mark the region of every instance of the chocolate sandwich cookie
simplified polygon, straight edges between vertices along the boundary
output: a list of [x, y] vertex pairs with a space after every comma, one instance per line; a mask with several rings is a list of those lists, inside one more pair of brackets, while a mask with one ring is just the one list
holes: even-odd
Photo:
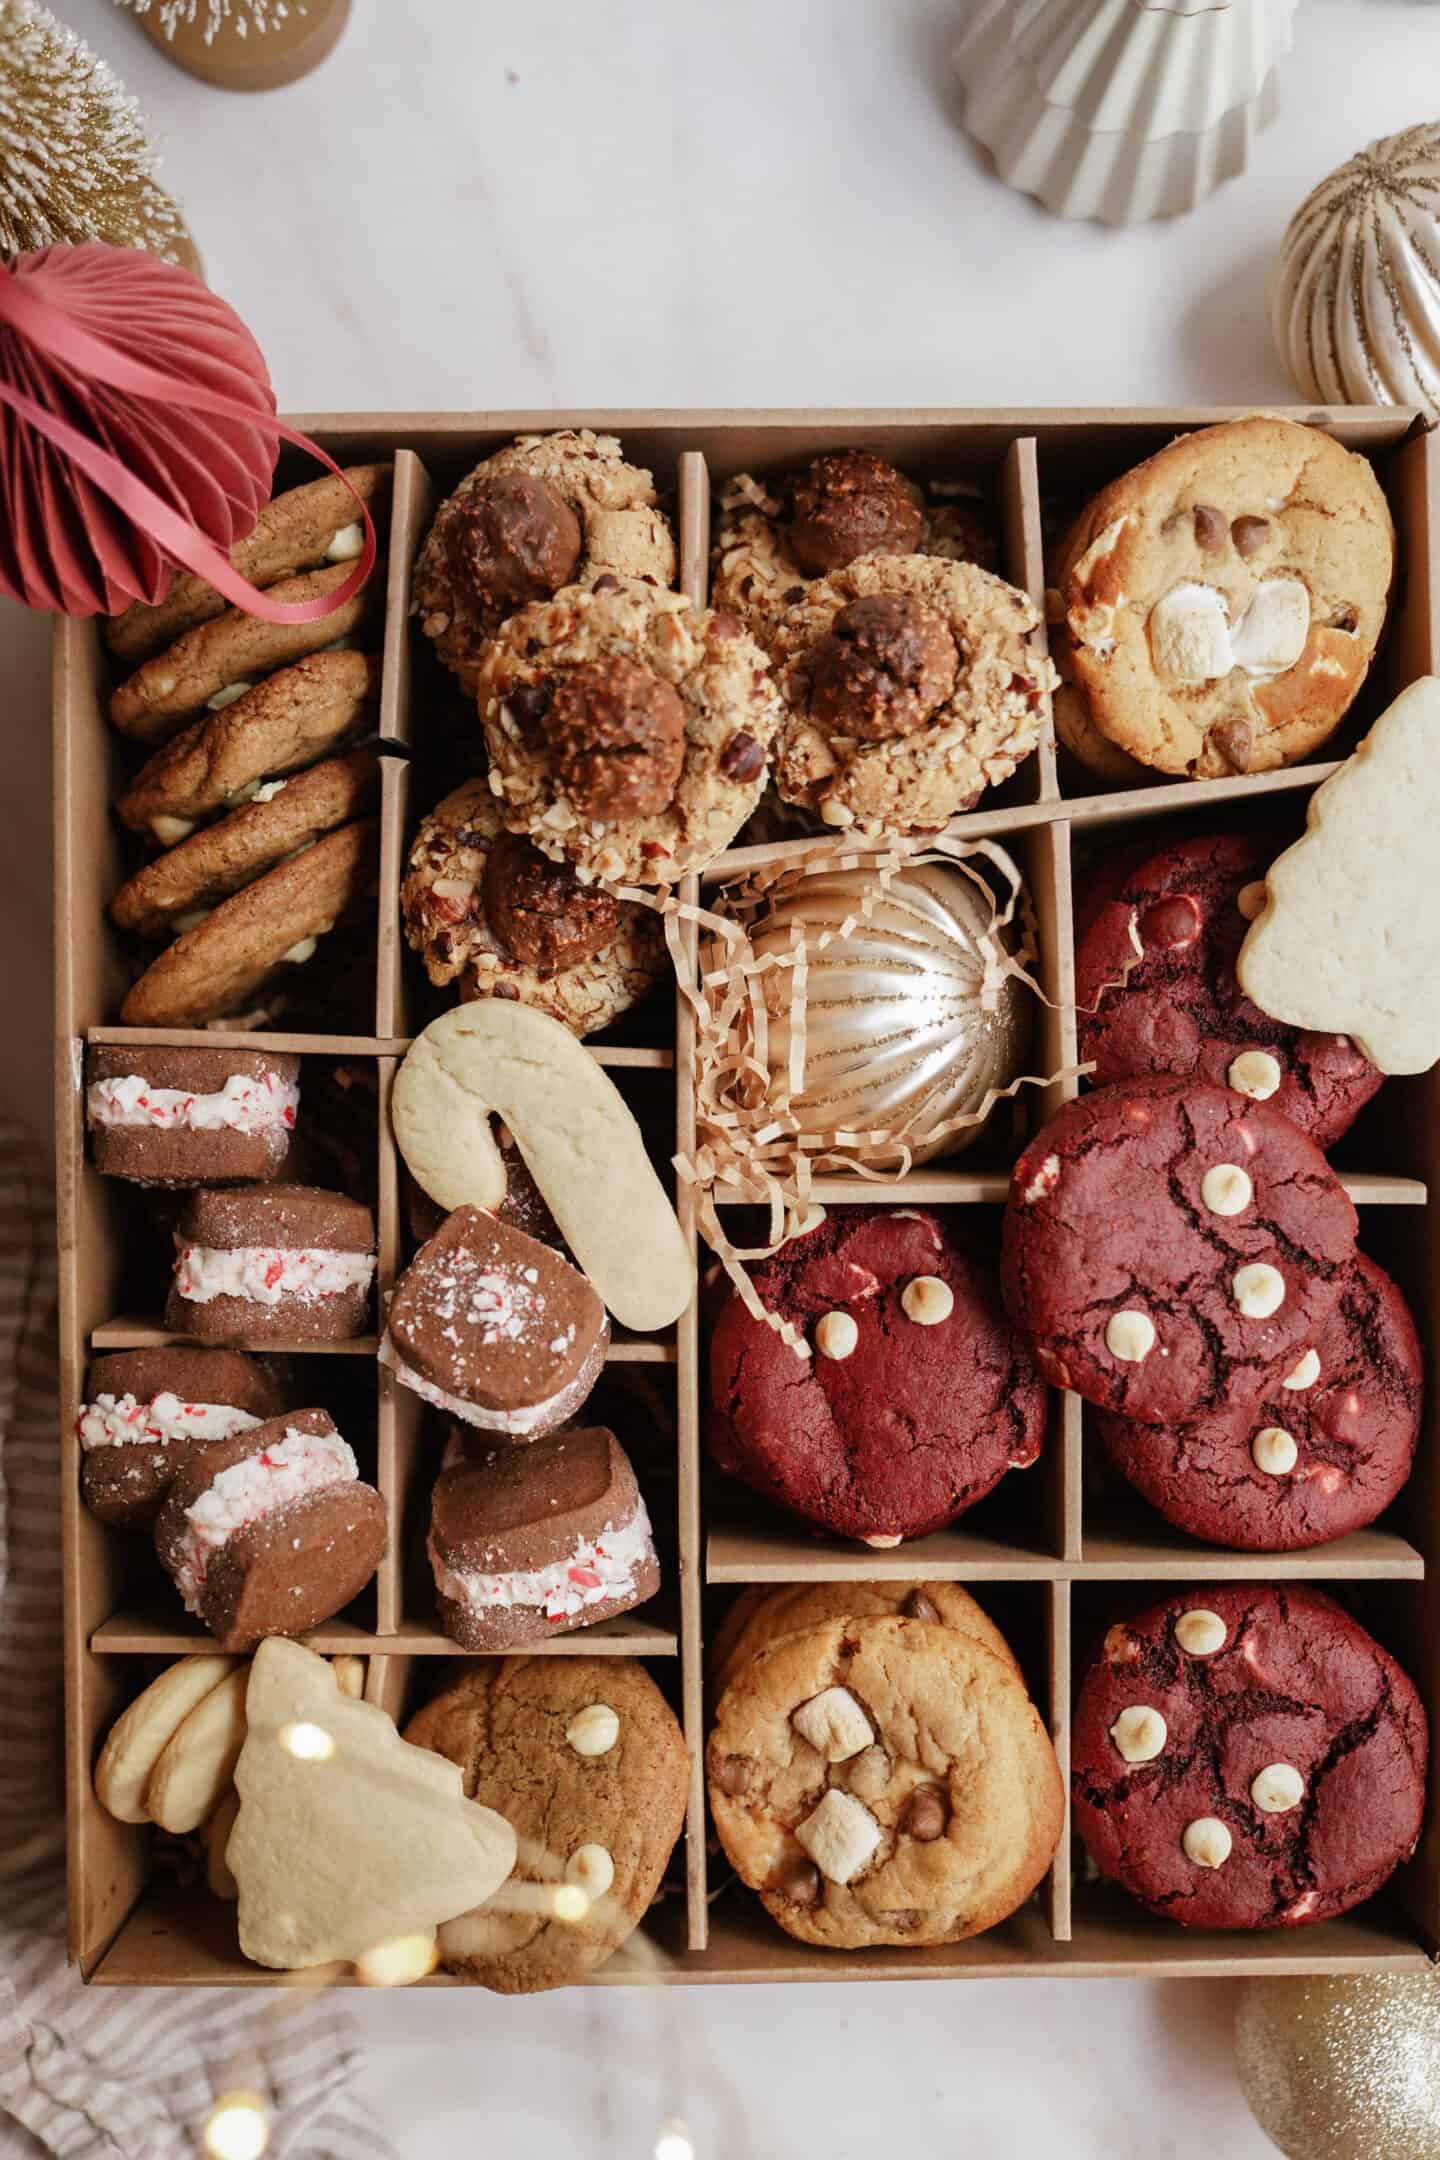
[[411, 848], [400, 896], [406, 937], [437, 987], [459, 980], [461, 998], [514, 997], [539, 1007], [583, 1037], [607, 1025], [646, 995], [667, 966], [662, 918], [643, 904], [620, 900], [596, 884], [582, 885], [569, 864], [553, 862], [526, 839], [506, 832], [487, 779], [468, 780], [424, 818]]
[[[369, 588], [360, 590], [327, 616], [303, 622], [267, 622], [234, 607], [186, 632], [165, 651], [142, 663], [112, 694], [109, 707], [110, 722], [124, 735], [144, 743], [163, 743], [225, 693], [357, 632], [370, 606]], [[330, 594], [353, 573], [354, 562], [345, 561], [282, 580], [269, 589], [275, 601], [304, 602]]]
[[1264, 902], [1264, 873], [1283, 843], [1264, 836], [1223, 832], [1185, 840], [1102, 874], [1083, 903], [1076, 945], [1076, 999], [1081, 1059], [1094, 1062], [1095, 1085], [1167, 1073], [1234, 1088], [1280, 1112], [1324, 1149], [1340, 1138], [1385, 1077], [1346, 1036], [1300, 1030], [1269, 1018], [1244, 995], [1236, 976], [1236, 959], [1250, 922]]
[[509, 1651], [593, 1624], [645, 1602], [659, 1591], [660, 1575], [650, 1521], [628, 1457], [608, 1428], [570, 1427], [523, 1446], [485, 1447], [457, 1436], [434, 1490], [428, 1548], [444, 1631], [468, 1651]]
[[649, 1911], [683, 1825], [690, 1784], [690, 1758], [676, 1717], [644, 1667], [625, 1657], [522, 1657], [477, 1661], [407, 1724], [405, 1738], [460, 1765], [466, 1794], [503, 1815], [518, 1835], [518, 1859], [512, 1878], [481, 1908], [440, 1926], [440, 1958], [446, 1970], [505, 1994], [528, 1993], [575, 1983], [617, 1951]]
[[[394, 467], [387, 463], [346, 467], [343, 480], [332, 474], [277, 496], [262, 509], [252, 531], [228, 551], [232, 567], [261, 589], [328, 562], [349, 566], [363, 551], [363, 529], [354, 495], [364, 500], [378, 529], [382, 529], [389, 506]], [[154, 604], [137, 603], [105, 624], [105, 644], [118, 658], [133, 667], [188, 632], [226, 612], [226, 604], [215, 588], [193, 573], [177, 575], [164, 600]]]
[[300, 1635], [341, 1611], [372, 1579], [386, 1543], [385, 1509], [378, 1491], [359, 1480], [355, 1456], [325, 1410], [290, 1411], [221, 1442], [196, 1449], [172, 1481], [155, 1528], [156, 1551], [188, 1610], [200, 1618], [226, 1652], [250, 1652], [267, 1635]]
[[82, 1451], [82, 1490], [87, 1506], [102, 1520], [121, 1528], [150, 1528], [174, 1476], [199, 1447], [234, 1437], [281, 1413], [283, 1398], [278, 1382], [264, 1367], [237, 1351], [178, 1348], [139, 1349], [93, 1359], [76, 1428]]
[[1400, 1290], [1372, 1261], [1358, 1254], [1344, 1276], [1339, 1305], [1283, 1378], [1251, 1409], [1159, 1426], [1101, 1417], [1099, 1430], [1110, 1459], [1153, 1507], [1177, 1527], [1212, 1543], [1256, 1551], [1293, 1550], [1325, 1543], [1373, 1522], [1402, 1488], [1411, 1470], [1422, 1408], [1423, 1356], [1413, 1322]]
[[400, 1275], [391, 1297], [379, 1358], [405, 1387], [469, 1425], [527, 1440], [549, 1433], [577, 1414], [601, 1374], [609, 1341], [609, 1324], [604, 1306], [586, 1278], [553, 1250], [477, 1207], [456, 1208]]
[[1001, 1246], [1005, 1303], [1046, 1378], [1117, 1414], [1150, 1424], [1248, 1410], [1281, 1383], [1336, 1310], [1354, 1254], [1356, 1210], [1315, 1145], [1275, 1110], [1229, 1089], [1158, 1079], [1100, 1090], [1068, 1104], [1024, 1150], [1013, 1172]]
[[256, 683], [181, 731], [149, 758], [114, 806], [121, 823], [162, 847], [171, 847], [188, 838], [198, 825], [250, 802], [262, 788], [341, 749], [371, 725], [380, 685], [380, 659], [357, 650], [317, 651]]
[[365, 1331], [376, 1259], [375, 1223], [369, 1209], [339, 1193], [298, 1185], [265, 1185], [228, 1191], [199, 1190], [186, 1201], [174, 1236], [177, 1254], [165, 1325], [205, 1341], [244, 1343], [347, 1339]]
[[380, 769], [376, 751], [362, 747], [340, 757], [325, 760], [297, 774], [265, 782], [246, 804], [197, 832], [145, 866], [118, 891], [110, 905], [111, 919], [122, 929], [147, 937], [163, 936], [207, 913], [258, 877], [308, 850], [324, 835], [361, 816], [378, 793]]
[[1307, 1588], [1231, 1585], [1191, 1589], [1110, 1628], [1081, 1688], [1071, 1736], [1075, 1821], [1095, 1865], [1148, 1908], [1181, 1925], [1225, 1929], [1288, 1927], [1333, 1918], [1373, 1895], [1416, 1846], [1424, 1813], [1429, 1730], [1417, 1691], [1393, 1657], [1333, 1600]]
[[86, 1119], [95, 1167], [103, 1174], [150, 1186], [175, 1187], [237, 1183], [274, 1178], [284, 1168], [299, 1104], [300, 1058], [280, 1053], [138, 1046], [92, 1044], [85, 1053]]
[[268, 871], [225, 900], [163, 950], [129, 991], [121, 1007], [121, 1020], [130, 1027], [189, 1027], [243, 1011], [255, 996], [313, 957], [319, 940], [342, 922], [361, 920], [371, 908], [378, 856], [378, 821], [366, 818], [331, 832], [298, 855]]
[[708, 1444], [720, 1467], [830, 1533], [886, 1548], [945, 1526], [987, 1494], [1010, 1468], [1025, 1468], [1038, 1457], [1044, 1436], [1047, 1393], [1003, 1310], [992, 1269], [962, 1249], [939, 1216], [924, 1210], [845, 1207], [750, 1270], [760, 1301], [802, 1335], [813, 1353], [807, 1360], [731, 1292], [716, 1316], [711, 1335]]

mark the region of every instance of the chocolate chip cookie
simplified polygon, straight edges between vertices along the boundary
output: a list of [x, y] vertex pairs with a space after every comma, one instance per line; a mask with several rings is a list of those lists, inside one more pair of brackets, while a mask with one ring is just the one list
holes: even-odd
[[743, 1667], [722, 1697], [707, 1747], [707, 1774], [715, 1826], [732, 1865], [787, 1933], [820, 1947], [914, 1946], [959, 1941], [997, 1924], [1028, 1898], [1051, 1863], [1065, 1811], [1061, 1779], [1045, 1726], [1011, 1665], [949, 1627], [907, 1617], [840, 1619], [780, 1638]]
[[716, 1701], [750, 1660], [781, 1637], [836, 1620], [897, 1616], [950, 1627], [1019, 1672], [1019, 1668], [1007, 1641], [975, 1600], [958, 1583], [892, 1581], [863, 1583], [829, 1582], [755, 1586], [740, 1592], [709, 1637], [708, 1686]]
[[690, 1758], [675, 1715], [643, 1667], [630, 1659], [564, 1656], [475, 1661], [406, 1727], [405, 1738], [460, 1765], [466, 1794], [499, 1812], [515, 1829], [519, 1845], [515, 1875], [484, 1907], [440, 1927], [440, 1955], [446, 1970], [503, 1994], [527, 1993], [572, 1984], [610, 1957], [634, 1931], [654, 1899], [683, 1824], [690, 1783]]
[[1415, 1847], [1424, 1812], [1429, 1730], [1416, 1689], [1392, 1656], [1333, 1600], [1309, 1589], [1229, 1585], [1188, 1590], [1110, 1629], [1081, 1689], [1072, 1732], [1076, 1824], [1097, 1867], [1149, 1908], [1180, 1925], [1224, 1929], [1290, 1927], [1335, 1917], [1373, 1895]]
[[413, 609], [441, 659], [471, 696], [476, 694], [484, 646], [508, 617], [528, 603], [549, 599], [567, 585], [589, 586], [609, 574], [669, 587], [677, 567], [674, 540], [648, 472], [627, 463], [617, 437], [566, 429], [550, 435], [523, 437], [478, 465], [440, 507], [414, 566]]
[[1097, 732], [1122, 751], [1163, 772], [1203, 779], [1288, 766], [1321, 746], [1338, 726], [1365, 681], [1383, 627], [1394, 570], [1394, 528], [1386, 499], [1368, 462], [1316, 429], [1268, 416], [1203, 429], [1180, 439], [1104, 489], [1081, 515], [1065, 541], [1057, 567], [1072, 671]]

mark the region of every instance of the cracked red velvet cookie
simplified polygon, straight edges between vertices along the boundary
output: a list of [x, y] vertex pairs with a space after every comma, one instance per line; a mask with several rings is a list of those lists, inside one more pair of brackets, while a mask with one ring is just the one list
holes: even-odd
[[1111, 1460], [1152, 1506], [1175, 1526], [1216, 1544], [1258, 1551], [1290, 1550], [1321, 1544], [1371, 1523], [1399, 1492], [1410, 1472], [1419, 1428], [1423, 1381], [1422, 1352], [1408, 1308], [1397, 1286], [1372, 1261], [1358, 1254], [1343, 1282], [1339, 1306], [1291, 1368], [1254, 1408], [1175, 1424], [1155, 1425], [1101, 1417], [1099, 1431]]
[[1284, 1377], [1337, 1308], [1356, 1240], [1356, 1210], [1315, 1145], [1279, 1114], [1230, 1090], [1170, 1080], [1100, 1090], [1067, 1105], [1025, 1149], [1014, 1169], [1001, 1244], [1005, 1302], [1045, 1377], [1106, 1409], [1146, 1422], [1247, 1409]]
[[1095, 1085], [1168, 1073], [1230, 1087], [1281, 1112], [1324, 1149], [1339, 1139], [1385, 1077], [1346, 1036], [1301, 1030], [1272, 1019], [1246, 998], [1236, 978], [1236, 958], [1250, 922], [1264, 903], [1264, 873], [1281, 844], [1272, 838], [1222, 832], [1181, 841], [1138, 862], [1132, 857], [1102, 874], [1082, 908], [1076, 947], [1076, 999], [1081, 1059], [1094, 1062]]
[[709, 1446], [720, 1467], [832, 1534], [886, 1548], [943, 1527], [985, 1496], [1010, 1468], [1027, 1467], [1041, 1452], [1046, 1413], [1045, 1390], [1005, 1318], [991, 1268], [966, 1254], [937, 1215], [918, 1210], [845, 1207], [750, 1271], [759, 1298], [807, 1339], [814, 1355], [803, 1358], [732, 1293], [717, 1315], [711, 1336]]
[[1415, 1688], [1390, 1654], [1333, 1600], [1307, 1589], [1231, 1585], [1189, 1590], [1110, 1629], [1080, 1689], [1071, 1744], [1076, 1825], [1096, 1866], [1151, 1909], [1184, 1925], [1231, 1930], [1291, 1926], [1335, 1917], [1373, 1895], [1415, 1847], [1423, 1817], [1428, 1741], [1426, 1718]]

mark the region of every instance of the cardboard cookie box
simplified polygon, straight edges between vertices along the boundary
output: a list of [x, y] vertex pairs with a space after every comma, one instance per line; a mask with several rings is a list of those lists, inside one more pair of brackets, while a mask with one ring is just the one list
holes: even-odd
[[[1078, 1397], [1055, 1394], [1043, 1458], [942, 1534], [883, 1553], [820, 1540], [701, 1469], [699, 1324], [693, 1308], [666, 1339], [615, 1339], [610, 1379], [641, 1388], [666, 1463], [638, 1461], [661, 1540], [665, 1590], [650, 1606], [546, 1645], [550, 1653], [642, 1656], [681, 1712], [695, 1763], [687, 1834], [645, 1931], [659, 1958], [622, 1953], [598, 1977], [710, 1980], [997, 1974], [1174, 1974], [1418, 1968], [1440, 1937], [1440, 1813], [1433, 1800], [1420, 1850], [1379, 1899], [1332, 1924], [1249, 1936], [1211, 1936], [1167, 1925], [1088, 1873], [1068, 1830], [1042, 1893], [997, 1929], [950, 1948], [848, 1955], [805, 1949], [780, 1932], [708, 1849], [701, 1773], [705, 1639], [738, 1585], [789, 1580], [950, 1577], [973, 1585], [1015, 1643], [1065, 1769], [1072, 1688], [1099, 1628], [1184, 1583], [1253, 1576], [1333, 1586], [1413, 1673], [1440, 1723], [1440, 1490], [1436, 1482], [1435, 1387], [1415, 1478], [1375, 1527], [1313, 1551], [1250, 1557], [1193, 1544], [1102, 1478]], [[104, 910], [123, 873], [120, 835], [108, 808], [123, 749], [102, 715], [109, 667], [94, 625], [62, 621], [56, 631], [57, 1156], [61, 1277], [70, 1950], [88, 1978], [114, 1983], [275, 1983], [236, 1949], [233, 1910], [157, 1872], [151, 1832], [111, 1821], [92, 1796], [91, 1767], [111, 1720], [161, 1663], [204, 1642], [155, 1574], [147, 1546], [104, 1527], [81, 1506], [75, 1418], [90, 1352], [167, 1341], [158, 1319], [163, 1275], [142, 1250], [131, 1189], [100, 1178], [86, 1159], [80, 1074], [87, 1042], [191, 1040], [113, 1025], [128, 973]], [[1003, 538], [1001, 572], [1043, 600], [1043, 536], [1099, 486], [1189, 428], [1236, 416], [1220, 410], [303, 416], [298, 422], [341, 461], [396, 459], [384, 608], [383, 735], [424, 760], [435, 716], [454, 695], [409, 622], [409, 568], [435, 502], [478, 460], [517, 433], [583, 425], [618, 433], [631, 460], [650, 467], [677, 524], [684, 589], [705, 598], [711, 499], [735, 472], [781, 473], [820, 451], [863, 443], [921, 478], [980, 494]], [[1059, 1074], [1075, 1064], [1071, 911], [1096, 863], [1114, 850], [1263, 808], [1300, 829], [1306, 794], [1332, 767], [1318, 761], [1251, 778], [1097, 792], [1048, 742], [953, 831], [998, 838], [1017, 858], [1036, 904], [1046, 1009], [1034, 1069]], [[391, 1542], [376, 1579], [352, 1608], [309, 1638], [318, 1649], [369, 1654], [369, 1695], [397, 1712], [418, 1700], [455, 1648], [439, 1630], [416, 1536], [435, 1465], [415, 1398], [394, 1386], [369, 1337], [306, 1352], [314, 1400], [344, 1402], [347, 1432], [387, 1504]], [[349, 1034], [201, 1035], [199, 1041], [301, 1051], [310, 1074], [342, 1069], [361, 1108], [355, 1129], [377, 1203], [382, 1297], [411, 1247], [385, 1097], [410, 1032], [430, 1014], [400, 932], [396, 892], [413, 823], [440, 793], [395, 753], [385, 757], [373, 996], [367, 974]], [[1440, 527], [1440, 449], [1412, 413], [1385, 409], [1296, 410], [1373, 460], [1399, 528], [1399, 580], [1385, 648], [1334, 750], [1341, 755], [1400, 686], [1440, 668], [1440, 603], [1432, 579], [1432, 532]], [[1362, 1214], [1361, 1243], [1400, 1279], [1429, 1344], [1440, 1342], [1440, 1255], [1425, 1197], [1440, 1168], [1440, 1095], [1434, 1075], [1388, 1082], [1333, 1158]], [[655, 999], [592, 1045], [641, 1117], [658, 1163], [693, 1142], [692, 1027], [688, 1006]], [[918, 1169], [883, 1196], [980, 1209], [995, 1230], [1018, 1138], [1076, 1089], [1067, 1077], [960, 1161]], [[832, 1176], [817, 1193], [831, 1207], [878, 1197], [874, 1185]], [[737, 847], [707, 877], [793, 849]], [[677, 1204], [693, 1239], [693, 1203], [683, 1188]], [[282, 487], [313, 475], [284, 465]]]

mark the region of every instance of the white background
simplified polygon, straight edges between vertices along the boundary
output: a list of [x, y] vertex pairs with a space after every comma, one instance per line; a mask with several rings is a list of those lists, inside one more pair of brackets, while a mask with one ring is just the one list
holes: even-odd
[[[1323, 173], [1372, 137], [1429, 117], [1440, 57], [1440, 9], [1414, 0], [1301, 0], [1280, 122], [1260, 140], [1250, 173], [1185, 220], [1122, 233], [1059, 224], [998, 185], [958, 130], [944, 57], [966, 10], [948, 0], [359, 0], [348, 35], [325, 68], [298, 86], [257, 98], [230, 97], [184, 78], [105, 0], [55, 0], [135, 90], [165, 147], [164, 181], [184, 204], [213, 284], [245, 315], [266, 353], [283, 407], [298, 409], [637, 405], [1281, 402], [1288, 394], [1265, 327], [1265, 276], [1289, 214]], [[703, 2160], [867, 2160], [881, 2152], [1104, 2156], [1106, 2160], [1250, 2160], [1271, 2149], [1252, 2124], [1229, 2067], [1230, 1990], [1223, 1985], [1074, 1982], [573, 1994], [515, 2003], [473, 1993], [360, 1999], [372, 2055], [366, 2095], [407, 2156], [648, 2160], [662, 2115], [688, 2114]], [[0, 602], [0, 783], [9, 812], [0, 876], [8, 998], [0, 1045], [0, 1097], [43, 1129], [49, 1110], [45, 626]]]

